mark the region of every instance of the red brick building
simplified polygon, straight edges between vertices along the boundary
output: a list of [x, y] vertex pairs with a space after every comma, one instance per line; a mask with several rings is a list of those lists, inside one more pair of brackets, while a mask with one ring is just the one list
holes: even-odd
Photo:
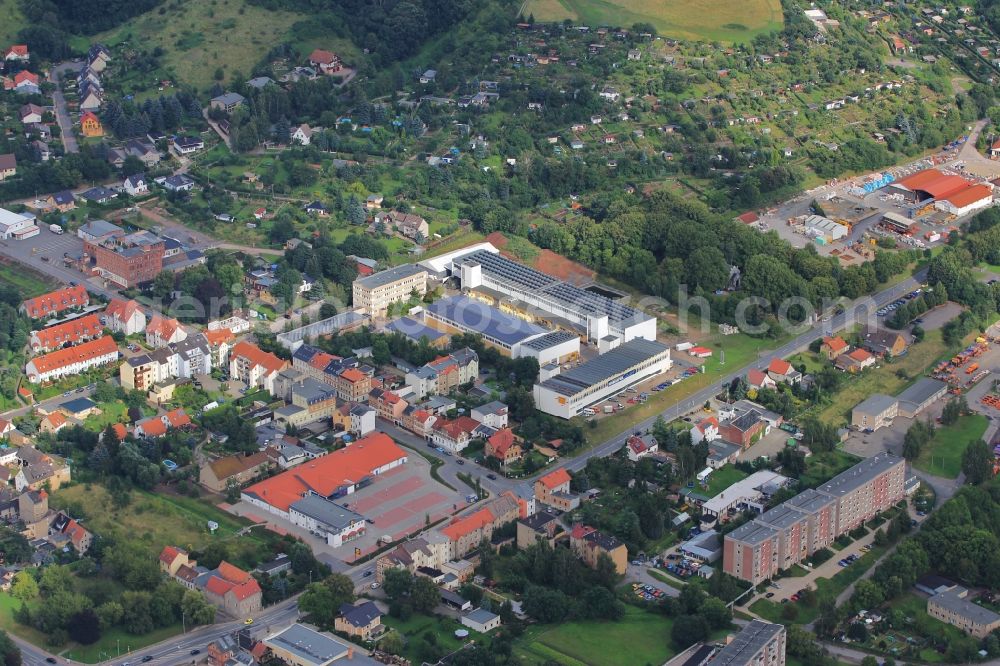
[[84, 249], [86, 257], [93, 272], [122, 287], [126, 288], [153, 280], [162, 270], [165, 245], [162, 239], [146, 231], [142, 231], [126, 236], [107, 239], [99, 243], [85, 240]]

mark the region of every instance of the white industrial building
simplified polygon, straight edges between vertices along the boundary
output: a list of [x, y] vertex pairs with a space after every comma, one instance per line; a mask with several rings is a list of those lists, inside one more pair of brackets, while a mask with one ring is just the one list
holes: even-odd
[[534, 385], [534, 399], [537, 408], [546, 413], [567, 419], [579, 414], [585, 409], [623, 391], [639, 382], [667, 371], [672, 365], [669, 347], [655, 341], [636, 338], [581, 365], [549, 377]]
[[849, 228], [828, 218], [817, 215], [810, 215], [804, 220], [803, 224], [807, 234], [818, 238], [822, 238], [829, 242], [834, 242], [846, 237], [849, 233]]
[[8, 210], [0, 208], [0, 239], [9, 240], [9, 239], [20, 240], [26, 239], [38, 235], [40, 231], [34, 218], [12, 212]]
[[993, 190], [988, 184], [976, 184], [968, 187], [935, 202], [936, 208], [957, 217], [963, 216], [992, 205], [993, 201]]
[[463, 290], [468, 291], [483, 288], [516, 300], [528, 309], [533, 309], [559, 320], [578, 330], [589, 340], [596, 342], [610, 334], [625, 341], [640, 338], [652, 341], [656, 338], [656, 318], [637, 309], [601, 295], [578, 287], [484, 249], [480, 249], [467, 254], [457, 256], [451, 261], [450, 274], [459, 278]]

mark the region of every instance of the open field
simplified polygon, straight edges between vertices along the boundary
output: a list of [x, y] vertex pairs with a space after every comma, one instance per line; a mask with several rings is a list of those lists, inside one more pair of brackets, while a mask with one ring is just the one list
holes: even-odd
[[955, 478], [960, 474], [962, 456], [969, 443], [981, 438], [989, 425], [985, 416], [978, 414], [972, 414], [960, 417], [956, 423], [950, 426], [939, 426], [930, 442], [925, 447], [921, 454], [913, 463], [914, 467], [929, 474], [947, 478]]
[[16, 35], [25, 25], [25, 20], [19, 7], [19, 0], [0, 0], [0, 15], [3, 19], [0, 23], [0, 44], [6, 46], [16, 42]]
[[293, 12], [269, 10], [238, 0], [204, 3], [193, 0], [179, 0], [140, 15], [115, 30], [98, 36], [95, 40], [113, 44], [129, 39], [150, 49], [160, 47], [164, 49], [163, 66], [181, 82], [203, 88], [211, 85], [215, 69], [222, 68], [227, 80], [236, 72], [247, 76], [253, 66], [270, 48], [286, 39], [292, 25], [309, 17]]
[[[25, 298], [37, 296], [57, 288], [61, 285], [52, 278], [32, 270], [23, 265], [14, 266], [4, 260], [0, 264], [0, 284], [8, 284], [19, 289]], [[0, 5], [0, 12], [4, 11]]]
[[649, 22], [663, 35], [678, 38], [711, 41], [736, 42], [748, 42], [756, 35], [780, 29], [782, 24], [781, 4], [776, 0], [750, 0], [743, 2], [736, 0], [526, 0], [522, 12], [525, 16], [532, 15], [539, 21], [559, 21], [567, 19], [593, 26], [626, 26], [639, 22]]
[[515, 653], [529, 663], [543, 663], [549, 660], [568, 665], [632, 666], [636, 664], [661, 664], [675, 653], [668, 643], [672, 621], [667, 617], [628, 606], [622, 619], [617, 622], [585, 621], [565, 623], [557, 626], [547, 625], [530, 629], [517, 644]]
[[731, 465], [727, 465], [712, 472], [708, 479], [709, 483], [705, 494], [710, 497], [714, 497], [739, 481], [749, 476], [744, 472]]

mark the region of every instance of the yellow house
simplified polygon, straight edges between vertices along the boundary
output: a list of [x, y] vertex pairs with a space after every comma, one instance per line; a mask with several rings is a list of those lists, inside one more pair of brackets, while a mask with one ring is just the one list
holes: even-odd
[[103, 128], [100, 121], [96, 115], [90, 111], [86, 111], [81, 117], [81, 132], [84, 137], [99, 137], [104, 135]]

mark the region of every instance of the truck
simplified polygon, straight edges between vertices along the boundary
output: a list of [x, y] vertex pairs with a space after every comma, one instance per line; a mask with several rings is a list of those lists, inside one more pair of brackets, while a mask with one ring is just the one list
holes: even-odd
[[675, 349], [678, 351], [686, 351], [690, 349], [695, 345], [689, 342], [682, 342], [675, 345]]
[[603, 408], [603, 412], [606, 414], [610, 414], [614, 412], [615, 410], [614, 406], [612, 405], [605, 405]]
[[51, 232], [60, 235], [64, 233], [64, 228], [57, 224], [50, 224], [49, 228]]

